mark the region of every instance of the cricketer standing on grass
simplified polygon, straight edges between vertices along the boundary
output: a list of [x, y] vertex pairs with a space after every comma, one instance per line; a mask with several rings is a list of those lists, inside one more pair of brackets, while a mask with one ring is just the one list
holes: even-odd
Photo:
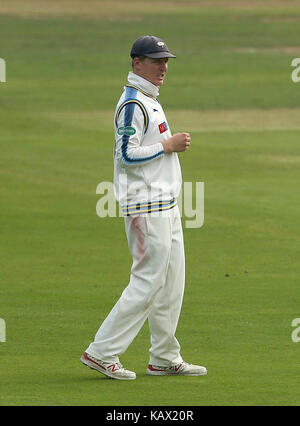
[[148, 318], [151, 337], [150, 359], [147, 370], [148, 375], [181, 375], [198, 376], [208, 374], [205, 367], [185, 363], [180, 354], [180, 346], [175, 336], [183, 299], [185, 280], [185, 260], [183, 234], [180, 214], [176, 199], [179, 195], [182, 181], [180, 164], [177, 153], [187, 150], [190, 145], [190, 133], [178, 133], [172, 136], [165, 114], [158, 100], [159, 90], [165, 79], [168, 67], [168, 58], [175, 58], [162, 39], [152, 36], [143, 36], [134, 42], [131, 53], [133, 71], [129, 72], [128, 81], [117, 105], [115, 115], [114, 178], [115, 194], [124, 214], [125, 228], [129, 247], [133, 260], [129, 284], [97, 332], [94, 340], [82, 355], [81, 360], [84, 364], [112, 378], [123, 380], [131, 380], [136, 378], [135, 372], [127, 370], [120, 364], [119, 356], [124, 353]]

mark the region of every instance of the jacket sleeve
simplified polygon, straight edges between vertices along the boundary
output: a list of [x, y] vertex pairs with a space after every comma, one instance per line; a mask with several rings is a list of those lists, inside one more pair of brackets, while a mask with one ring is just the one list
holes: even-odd
[[120, 107], [116, 114], [115, 121], [115, 145], [118, 156], [119, 156], [124, 164], [130, 166], [139, 166], [161, 157], [164, 153], [163, 145], [159, 142], [151, 145], [143, 146], [143, 139], [148, 127], [149, 120], [147, 112], [143, 104], [137, 100], [133, 99], [128, 101]]

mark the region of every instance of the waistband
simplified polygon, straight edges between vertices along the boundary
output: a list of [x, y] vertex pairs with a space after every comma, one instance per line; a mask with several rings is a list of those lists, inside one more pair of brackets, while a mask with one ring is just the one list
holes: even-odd
[[148, 213], [157, 212], [171, 209], [177, 205], [177, 201], [174, 197], [172, 200], [164, 201], [157, 201], [140, 203], [134, 204], [130, 204], [126, 206], [121, 207], [123, 215], [126, 216], [137, 214]]

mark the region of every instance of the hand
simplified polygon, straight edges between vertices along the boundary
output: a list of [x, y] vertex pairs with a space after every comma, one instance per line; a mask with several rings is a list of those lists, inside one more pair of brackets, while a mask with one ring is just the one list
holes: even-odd
[[166, 153], [175, 152], [181, 152], [185, 151], [189, 148], [190, 144], [191, 138], [189, 133], [177, 133], [165, 141], [162, 142], [164, 148], [164, 152]]

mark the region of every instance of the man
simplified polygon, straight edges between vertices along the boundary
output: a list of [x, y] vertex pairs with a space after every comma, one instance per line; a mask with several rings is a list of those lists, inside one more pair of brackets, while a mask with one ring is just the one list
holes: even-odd
[[175, 336], [183, 298], [185, 275], [184, 245], [180, 214], [176, 201], [181, 189], [181, 171], [177, 153], [187, 150], [190, 144], [190, 135], [186, 133], [178, 133], [172, 136], [163, 109], [158, 101], [159, 87], [163, 84], [168, 68], [168, 58], [175, 58], [162, 39], [152, 36], [143, 36], [133, 43], [131, 54], [133, 71], [129, 73], [128, 82], [117, 105], [115, 115], [114, 178], [115, 195], [123, 211], [129, 248], [133, 258], [130, 281], [118, 301], [100, 327], [93, 341], [80, 359], [84, 364], [112, 378], [123, 380], [131, 380], [136, 378], [136, 374], [123, 368], [118, 356], [125, 352], [147, 319], [149, 323], [151, 338], [150, 359], [147, 371], [148, 375], [203, 375], [207, 373], [206, 368], [184, 362], [180, 354], [180, 346]]

